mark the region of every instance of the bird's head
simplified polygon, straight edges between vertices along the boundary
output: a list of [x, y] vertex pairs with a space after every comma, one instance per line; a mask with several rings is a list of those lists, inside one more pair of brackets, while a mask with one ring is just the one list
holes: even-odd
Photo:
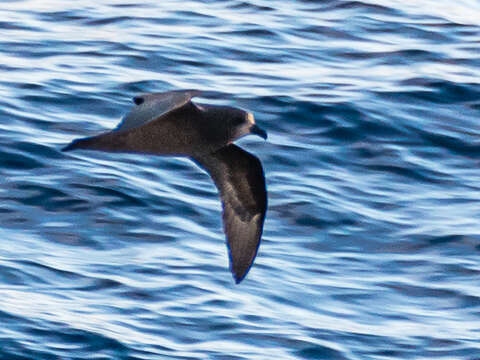
[[256, 123], [253, 114], [243, 110], [237, 109], [230, 118], [231, 123], [231, 127], [233, 130], [233, 137], [235, 140], [247, 135], [252, 134], [257, 135], [261, 137], [266, 140], [267, 139], [267, 135], [266, 131], [259, 127]]
[[205, 114], [205, 118], [208, 124], [206, 127], [208, 132], [215, 137], [219, 135], [222, 139], [226, 138], [228, 143], [232, 143], [242, 137], [251, 134], [257, 135], [267, 140], [267, 133], [256, 124], [253, 114], [247, 111], [235, 107], [214, 105], [200, 104], [196, 104], [196, 107]]

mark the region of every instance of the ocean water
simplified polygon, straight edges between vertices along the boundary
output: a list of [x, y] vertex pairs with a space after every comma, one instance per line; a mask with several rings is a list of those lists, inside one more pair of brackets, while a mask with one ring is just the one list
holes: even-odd
[[[182, 1], [82, 0], [3, 0], [0, 11], [0, 359], [256, 359], [465, 359], [480, 360], [480, 3], [476, 0], [287, 1], [283, 0]], [[60, 153], [62, 147], [73, 139], [114, 128], [139, 92], [200, 88], [206, 93], [198, 102], [232, 105], [251, 110], [270, 138], [246, 137], [237, 143], [260, 158], [266, 174], [269, 204], [262, 243], [254, 266], [242, 284], [235, 285], [230, 273], [217, 192], [209, 177], [187, 159], [87, 152]]]

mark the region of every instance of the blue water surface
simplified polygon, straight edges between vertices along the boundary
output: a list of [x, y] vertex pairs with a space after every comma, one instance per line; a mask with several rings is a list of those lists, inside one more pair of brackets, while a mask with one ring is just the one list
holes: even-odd
[[[0, 11], [0, 359], [277, 359], [480, 359], [480, 3], [476, 0], [365, 0], [359, 1], [255, 0], [205, 1], [107, 0], [3, 0]], [[199, 102], [237, 106], [254, 112], [258, 123], [270, 133], [267, 143], [256, 137], [243, 138], [238, 144], [262, 159], [270, 198], [262, 244], [254, 266], [241, 285], [235, 285], [230, 273], [217, 191], [208, 176], [187, 159], [87, 152], [62, 153], [59, 149], [73, 139], [114, 128], [138, 93], [188, 88], [206, 90]]]

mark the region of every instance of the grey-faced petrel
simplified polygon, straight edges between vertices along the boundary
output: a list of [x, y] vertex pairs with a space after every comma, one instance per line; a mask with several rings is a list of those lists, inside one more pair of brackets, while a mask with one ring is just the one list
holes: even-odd
[[247, 134], [255, 134], [267, 139], [267, 133], [256, 125], [253, 114], [237, 108], [193, 103], [191, 98], [200, 95], [200, 91], [190, 90], [144, 94], [133, 98], [135, 105], [115, 129], [95, 136], [74, 140], [61, 151], [80, 149], [113, 152], [124, 152], [171, 156], [184, 156], [190, 158], [210, 175], [219, 191], [223, 208], [223, 223], [228, 245], [231, 271], [237, 285], [246, 276], [256, 256], [262, 234], [267, 204], [265, 180], [262, 165], [258, 158], [232, 143]]

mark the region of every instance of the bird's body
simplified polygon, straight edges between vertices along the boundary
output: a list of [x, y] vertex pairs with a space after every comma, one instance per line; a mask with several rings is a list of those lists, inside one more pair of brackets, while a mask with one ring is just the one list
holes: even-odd
[[190, 99], [200, 93], [194, 90], [147, 94], [133, 98], [136, 105], [122, 120], [118, 127], [108, 132], [95, 136], [75, 140], [62, 150], [67, 151], [76, 149], [97, 150], [111, 152], [129, 152], [168, 156], [187, 156], [209, 173], [220, 192], [223, 208], [223, 221], [229, 249], [231, 269], [237, 284], [244, 278], [253, 262], [260, 242], [267, 203], [264, 175], [260, 161], [253, 155], [232, 144], [237, 139], [251, 133], [266, 138], [266, 133], [255, 124], [252, 114], [236, 108], [210, 105], [195, 105]]
[[229, 144], [229, 135], [227, 130], [219, 126], [222, 121], [211, 121], [208, 112], [189, 102], [181, 107], [165, 113], [156, 118], [137, 127], [125, 129], [121, 127], [97, 136], [79, 140], [73, 143], [76, 147], [115, 152], [132, 152], [168, 156], [188, 156], [211, 153]]

